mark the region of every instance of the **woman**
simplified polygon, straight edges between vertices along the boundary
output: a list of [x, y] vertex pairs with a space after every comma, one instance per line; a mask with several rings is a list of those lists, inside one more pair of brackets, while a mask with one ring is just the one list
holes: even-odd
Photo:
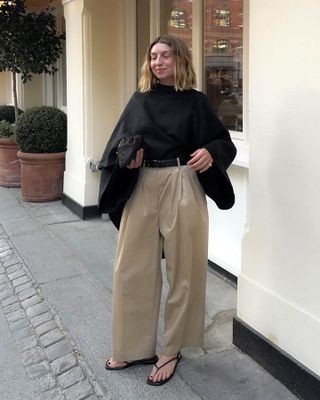
[[[100, 164], [102, 174], [99, 198], [100, 211], [108, 212], [114, 224], [120, 228], [114, 271], [112, 353], [106, 364], [107, 370], [117, 370], [140, 364], [155, 364], [147, 380], [148, 384], [156, 386], [162, 385], [171, 379], [181, 358], [180, 350], [184, 347], [197, 347], [203, 344], [208, 243], [208, 217], [205, 194], [211, 197], [221, 209], [228, 209], [234, 204], [234, 193], [226, 171], [235, 156], [236, 151], [229, 134], [214, 114], [207, 97], [194, 89], [196, 82], [190, 53], [184, 42], [172, 36], [160, 36], [150, 45], [147, 51], [138, 90], [133, 95], [121, 116], [108, 143]], [[165, 303], [165, 329], [163, 350], [160, 356], [156, 357], [157, 329], [162, 285], [161, 256], [166, 258], [167, 277], [170, 289]], [[117, 147], [121, 138], [133, 136], [139, 133], [144, 137], [144, 146], [138, 150], [134, 159], [123, 169], [119, 168], [117, 157]]]

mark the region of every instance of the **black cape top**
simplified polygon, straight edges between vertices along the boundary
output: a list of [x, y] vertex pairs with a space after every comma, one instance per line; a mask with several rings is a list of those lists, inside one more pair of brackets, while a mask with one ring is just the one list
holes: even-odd
[[205, 172], [197, 174], [205, 192], [217, 205], [221, 209], [228, 209], [233, 206], [235, 199], [233, 189], [226, 171], [236, 155], [236, 149], [230, 138], [230, 134], [213, 112], [211, 105], [206, 95], [194, 89], [181, 91], [175, 91], [174, 87], [159, 84], [148, 93], [135, 92], [127, 104], [109, 140], [100, 162], [101, 177], [99, 195], [99, 208], [101, 212], [108, 213], [114, 224], [119, 228], [123, 207], [130, 196], [137, 181], [139, 169], [119, 169], [116, 152], [118, 144], [123, 137], [132, 136], [139, 133], [143, 135], [145, 143], [144, 159], [170, 159], [185, 155], [189, 155], [199, 148], [206, 148], [213, 158], [213, 166]]

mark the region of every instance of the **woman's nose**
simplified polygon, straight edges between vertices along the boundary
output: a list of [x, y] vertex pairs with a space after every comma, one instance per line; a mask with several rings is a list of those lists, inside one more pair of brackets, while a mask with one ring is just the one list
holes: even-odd
[[162, 58], [160, 55], [156, 58], [155, 62], [156, 60], [156, 64], [162, 64]]

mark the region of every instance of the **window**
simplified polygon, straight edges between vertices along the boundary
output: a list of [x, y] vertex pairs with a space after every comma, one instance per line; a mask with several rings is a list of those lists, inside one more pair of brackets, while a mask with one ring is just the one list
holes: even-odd
[[176, 9], [171, 12], [169, 23], [169, 27], [176, 28], [186, 28], [185, 14], [184, 11], [178, 10], [180, 9]]
[[216, 9], [215, 12], [215, 25], [219, 27], [230, 27], [230, 10], [226, 9]]
[[205, 0], [204, 5], [204, 13], [205, 17], [204, 22], [204, 90], [208, 96], [215, 112], [222, 122], [229, 130], [236, 131], [242, 131], [242, 95], [243, 73], [242, 50], [243, 46], [242, 23], [242, 18], [243, 0]]
[[[59, 61], [60, 81], [57, 95], [59, 96], [59, 100], [56, 102], [61, 106], [66, 107], [67, 105], [67, 82], [66, 73], [67, 75], [66, 68], [66, 42], [64, 39], [63, 44], [63, 52]], [[60, 21], [60, 31], [66, 33], [65, 19], [62, 15]]]
[[[57, 62], [56, 66], [58, 70], [54, 75], [43, 74], [44, 94], [44, 104], [54, 106], [63, 109], [65, 112], [67, 109], [67, 93], [66, 60], [66, 40], [63, 40], [62, 45], [62, 54]], [[66, 29], [62, 6], [56, 8], [56, 19], [57, 29], [59, 33], [65, 33]]]

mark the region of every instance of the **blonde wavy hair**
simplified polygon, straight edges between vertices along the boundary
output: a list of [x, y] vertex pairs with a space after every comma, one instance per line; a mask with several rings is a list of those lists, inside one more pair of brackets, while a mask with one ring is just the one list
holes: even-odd
[[151, 51], [154, 45], [158, 43], [166, 44], [171, 50], [172, 55], [175, 61], [174, 66], [174, 86], [176, 91], [180, 91], [193, 88], [196, 84], [196, 74], [195, 74], [192, 62], [192, 57], [190, 52], [184, 41], [176, 37], [169, 35], [164, 35], [156, 38], [148, 47], [141, 70], [141, 76], [138, 87], [141, 92], [147, 92], [157, 85], [158, 80], [152, 72], [150, 64], [151, 58]]

